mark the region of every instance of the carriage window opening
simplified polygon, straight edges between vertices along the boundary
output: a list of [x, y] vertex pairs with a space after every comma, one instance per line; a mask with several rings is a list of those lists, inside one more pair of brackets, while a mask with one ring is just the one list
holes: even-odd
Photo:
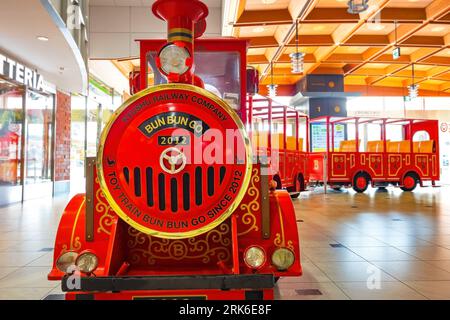
[[395, 124], [386, 124], [386, 148], [388, 153], [407, 153], [411, 152], [411, 140], [406, 140], [404, 127], [404, 123], [399, 123]]
[[392, 141], [399, 141], [404, 139], [404, 134], [403, 129], [401, 125], [389, 125], [389, 123], [386, 127], [386, 139], [388, 139]]
[[431, 140], [429, 133], [426, 131], [422, 130], [414, 133], [413, 138], [413, 152], [418, 153], [432, 153], [436, 151], [434, 140]]
[[361, 144], [361, 148], [365, 147], [363, 151], [368, 152], [375, 153], [384, 151], [384, 142], [382, 138], [382, 125], [378, 124], [369, 123], [364, 125], [364, 132], [363, 141]]
[[419, 131], [418, 131], [414, 134], [413, 139], [414, 142], [428, 141], [430, 140], [430, 136], [428, 132], [423, 130]]

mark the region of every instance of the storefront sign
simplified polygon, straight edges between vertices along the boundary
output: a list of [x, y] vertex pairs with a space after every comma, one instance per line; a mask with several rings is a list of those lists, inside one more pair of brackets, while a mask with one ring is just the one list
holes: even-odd
[[16, 61], [10, 58], [0, 54], [0, 75], [4, 76], [10, 79], [18, 82], [31, 88], [39, 91], [43, 91], [43, 84], [44, 80], [42, 75], [35, 70], [31, 69]]
[[396, 47], [396, 49], [395, 47], [392, 53], [393, 59], [396, 60], [400, 57], [400, 47]]

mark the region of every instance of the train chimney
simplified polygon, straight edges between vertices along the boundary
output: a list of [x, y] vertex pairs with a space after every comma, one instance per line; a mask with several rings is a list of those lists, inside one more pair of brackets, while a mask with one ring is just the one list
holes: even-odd
[[[189, 57], [186, 57], [185, 61], [188, 71], [181, 67], [177, 68], [174, 65], [179, 62], [171, 58], [176, 55], [180, 56], [176, 48], [171, 48], [172, 54], [163, 54], [164, 48], [161, 51], [157, 63], [170, 82], [176, 82], [193, 83], [197, 85], [203, 86], [201, 80], [197, 77], [193, 75], [194, 39], [200, 37], [204, 32], [206, 28], [206, 24], [205, 19], [208, 14], [208, 9], [206, 5], [198, 0], [157, 0], [152, 7], [153, 14], [160, 19], [167, 22], [168, 34], [168, 44], [164, 47], [173, 45], [185, 49], [189, 53]], [[164, 63], [169, 64], [168, 60], [173, 61], [172, 67], [169, 65], [164, 69]]]

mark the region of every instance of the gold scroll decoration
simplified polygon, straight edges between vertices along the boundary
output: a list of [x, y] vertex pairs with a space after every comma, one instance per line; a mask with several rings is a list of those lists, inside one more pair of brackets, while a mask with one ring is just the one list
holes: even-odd
[[[96, 192], [96, 199], [95, 212], [102, 215], [99, 220], [99, 225], [97, 229], [97, 233], [105, 233], [109, 236], [111, 233], [111, 227], [113, 223], [113, 219], [115, 214], [111, 207], [106, 200], [103, 193], [102, 189], [98, 188]], [[99, 182], [97, 177], [95, 181], [98, 186]]]
[[202, 263], [206, 264], [210, 262], [212, 257], [216, 257], [218, 261], [228, 261], [231, 257], [230, 246], [231, 248], [230, 225], [225, 222], [203, 235], [181, 240], [175, 240], [164, 238], [157, 238], [143, 233], [130, 226], [128, 229], [129, 240], [127, 245], [130, 250], [130, 262], [133, 264], [139, 264], [144, 258], [149, 265], [155, 265], [158, 260], [175, 260], [177, 261], [185, 259], [201, 259]]
[[252, 231], [258, 231], [259, 229], [257, 224], [257, 220], [256, 215], [260, 208], [260, 203], [259, 198], [260, 194], [258, 189], [255, 184], [260, 181], [260, 177], [258, 173], [258, 169], [254, 168], [251, 180], [251, 185], [247, 192], [247, 196], [253, 197], [252, 201], [246, 203], [242, 203], [240, 207], [245, 213], [241, 217], [241, 223], [247, 227], [246, 229], [238, 233], [238, 236], [242, 236]]

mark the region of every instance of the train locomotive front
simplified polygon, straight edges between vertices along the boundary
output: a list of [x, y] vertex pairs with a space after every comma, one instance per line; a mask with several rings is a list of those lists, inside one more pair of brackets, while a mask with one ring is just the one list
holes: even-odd
[[275, 279], [281, 276], [297, 276], [301, 274], [299, 243], [294, 209], [288, 193], [282, 190], [271, 190], [266, 162], [252, 156], [251, 145], [241, 118], [222, 98], [204, 88], [203, 81], [194, 72], [194, 39], [204, 32], [208, 8], [199, 0], [157, 0], [153, 6], [154, 15], [168, 22], [168, 41], [159, 51], [157, 62], [158, 68], [167, 79], [167, 84], [153, 86], [136, 93], [116, 111], [102, 133], [97, 159], [87, 159], [87, 171], [86, 194], [75, 195], [63, 213], [56, 238], [53, 267], [48, 277], [52, 280], [61, 280], [67, 299], [135, 299], [148, 298], [249, 299], [272, 299]]

